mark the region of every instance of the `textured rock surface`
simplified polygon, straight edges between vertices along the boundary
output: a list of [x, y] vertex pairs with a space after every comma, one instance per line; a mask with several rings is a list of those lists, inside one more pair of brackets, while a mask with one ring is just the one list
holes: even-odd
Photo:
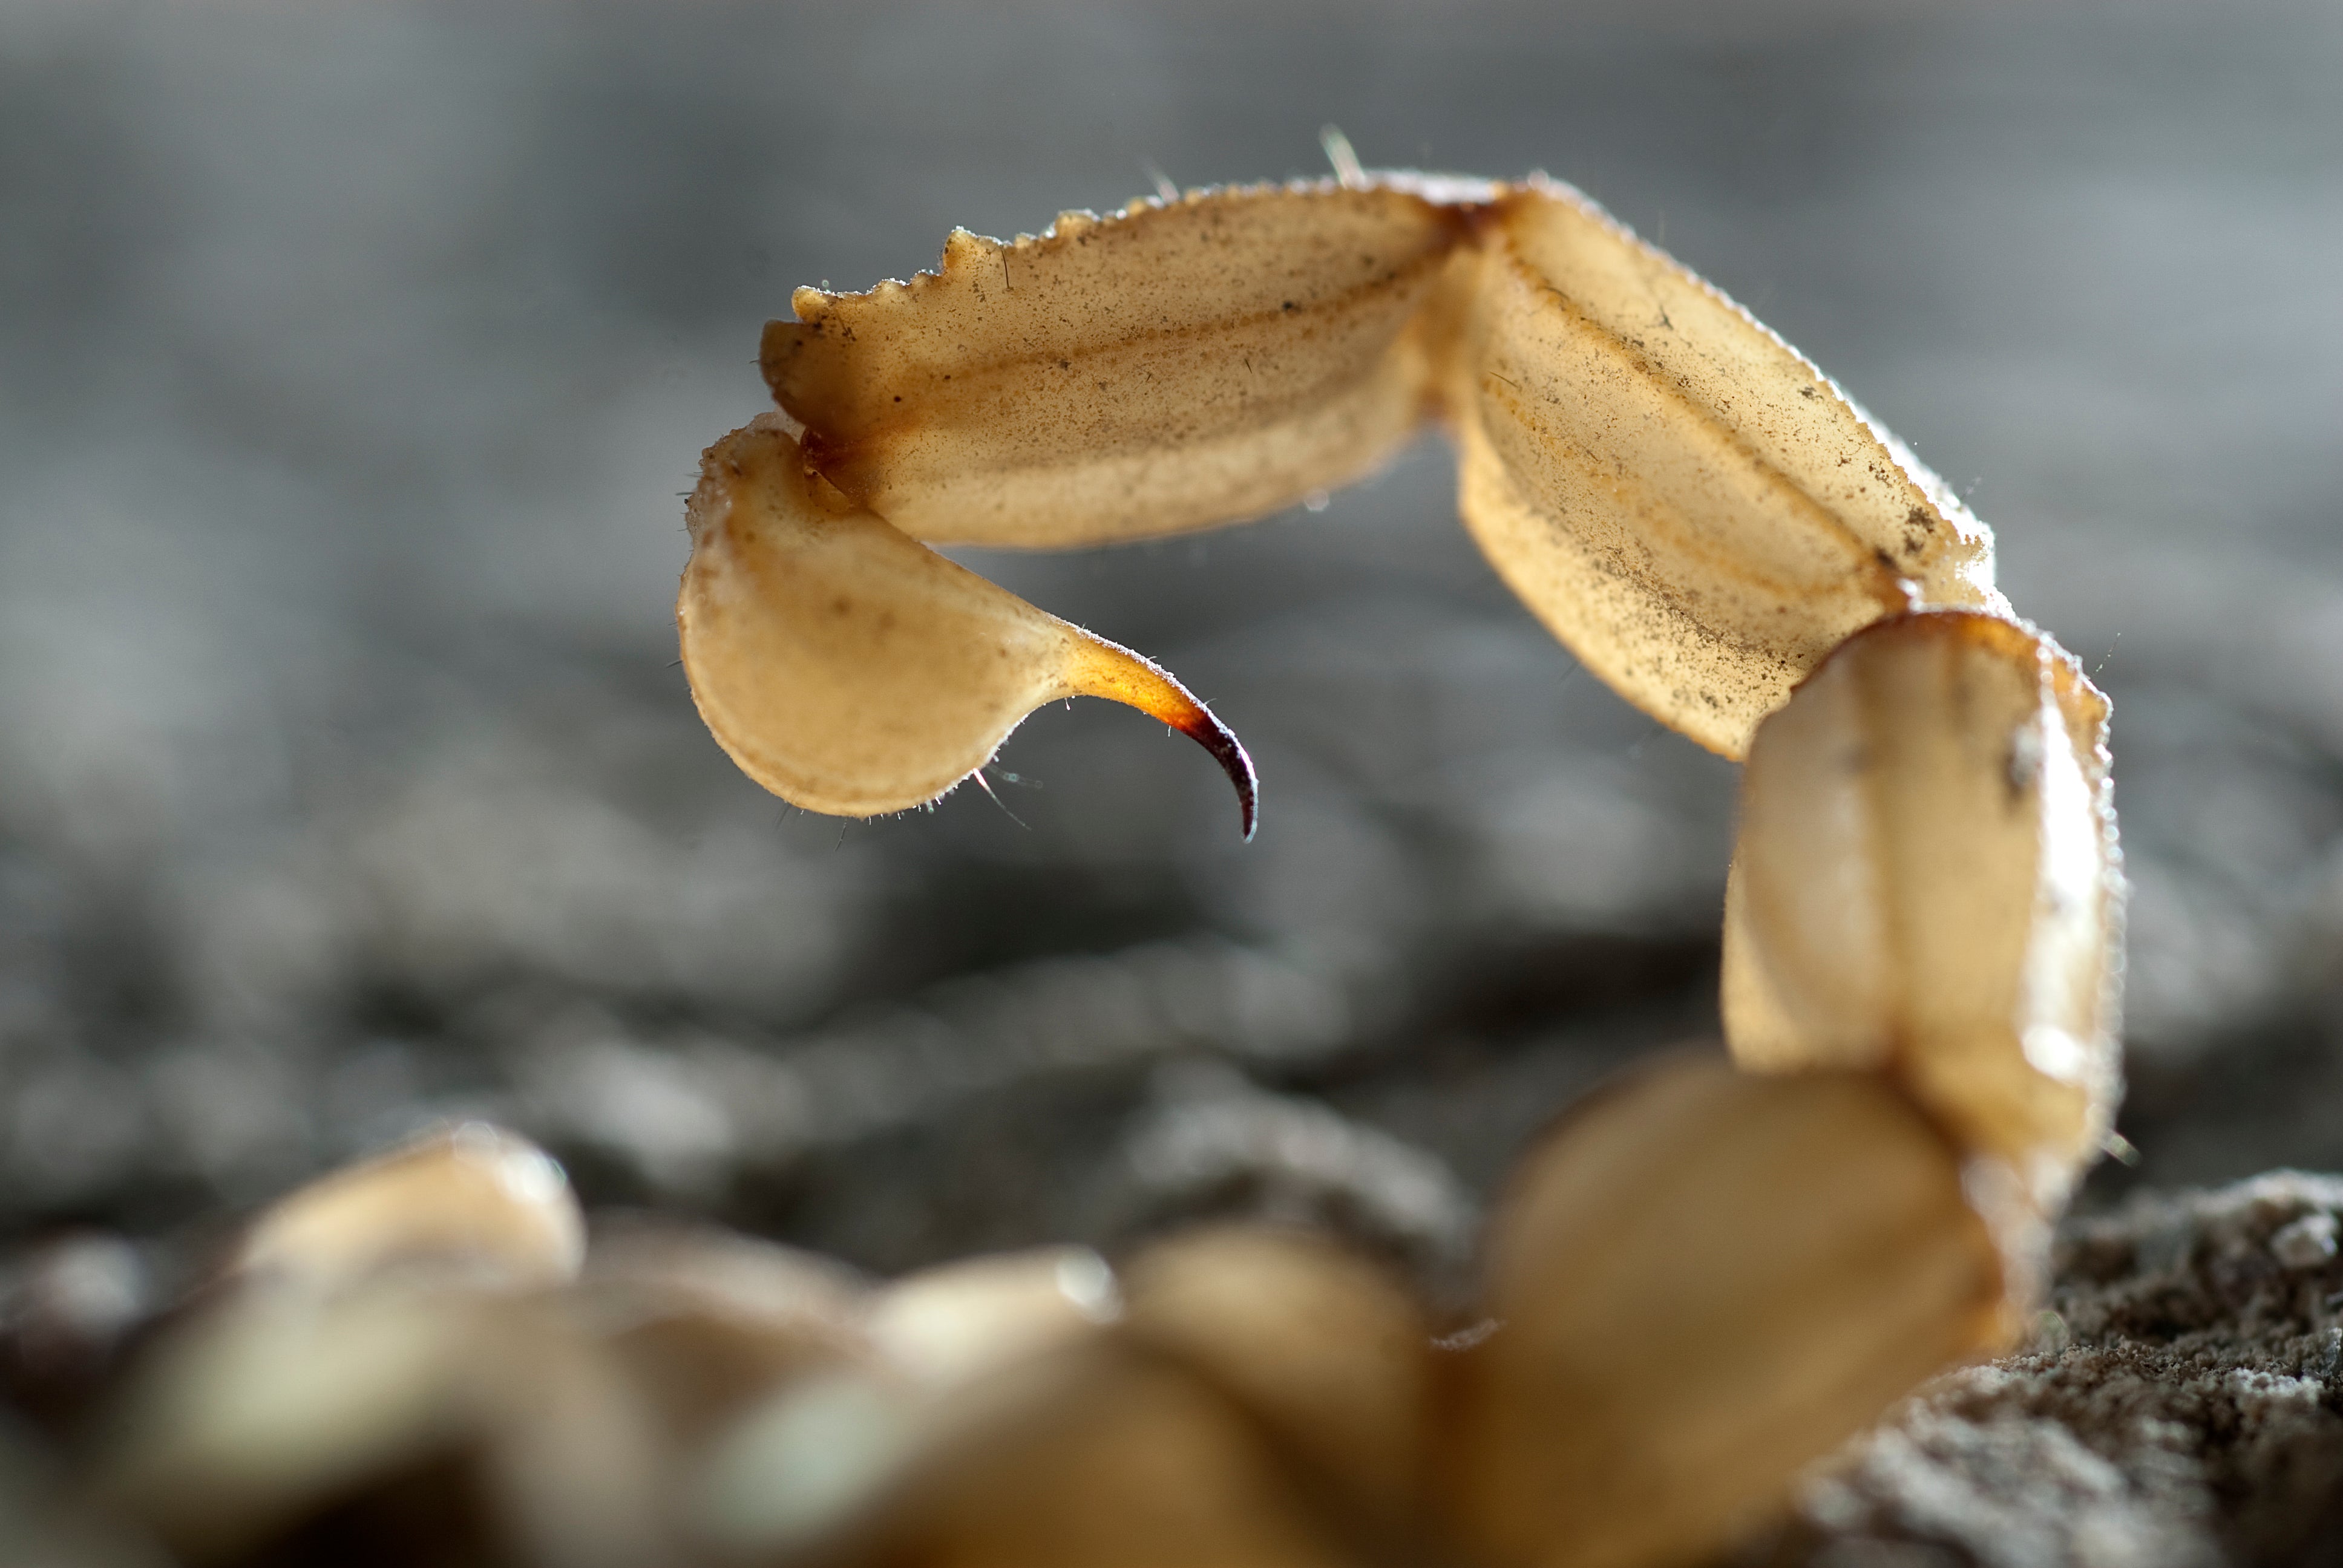
[[1754, 1546], [1749, 1563], [1804, 1562], [1825, 1568], [2213, 1568], [2220, 1563], [2331, 1563], [2343, 1550], [2343, 1271], [2335, 1245], [2343, 1178], [2280, 1171], [2207, 1192], [2138, 1195], [2114, 1213], [2070, 1221], [2056, 1244], [2055, 1287], [2033, 1343], [2018, 1355], [1949, 1376], [1855, 1445], [1805, 1488], [1796, 1522], [1782, 1539]]

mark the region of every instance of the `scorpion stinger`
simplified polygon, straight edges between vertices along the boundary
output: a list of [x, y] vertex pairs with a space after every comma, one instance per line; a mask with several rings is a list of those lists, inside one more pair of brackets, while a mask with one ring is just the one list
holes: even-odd
[[1064, 548], [1241, 522], [1369, 473], [1430, 421], [1457, 446], [1463, 518], [1495, 569], [1548, 628], [1631, 703], [1746, 769], [1725, 921], [1724, 1017], [1736, 1065], [1678, 1060], [1633, 1072], [1575, 1107], [1523, 1159], [1492, 1221], [1474, 1332], [1435, 1341], [1427, 1315], [1342, 1261], [1259, 1238], [1142, 1257], [1130, 1321], [1034, 1361], [821, 1526], [840, 1561], [1078, 1564], [1476, 1560], [1493, 1564], [1673, 1565], [1720, 1549], [1815, 1460], [1936, 1371], [2008, 1346], [2038, 1285], [2045, 1228], [2111, 1134], [2122, 893], [2101, 694], [1995, 587], [1992, 533], [1826, 376], [1725, 296], [1564, 186], [1356, 171], [1336, 181], [1192, 192], [1003, 243], [956, 231], [938, 271], [855, 296], [799, 290], [794, 319], [768, 327], [761, 362], [780, 409], [709, 449], [679, 609], [687, 668], [710, 729], [759, 781], [811, 809], [860, 814], [918, 805], [967, 778], [1039, 702], [1078, 691], [1113, 697], [1186, 729], [1222, 761], [1252, 822], [1252, 769], [1232, 735], [1163, 670], [963, 572], [920, 541]]

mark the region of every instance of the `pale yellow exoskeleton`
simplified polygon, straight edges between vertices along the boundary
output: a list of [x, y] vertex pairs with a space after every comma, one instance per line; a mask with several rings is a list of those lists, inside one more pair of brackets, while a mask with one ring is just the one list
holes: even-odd
[[[1633, 1074], [1580, 1105], [1523, 1161], [1493, 1221], [1477, 1309], [1438, 1340], [1429, 1312], [1368, 1265], [1305, 1237], [1227, 1231], [1167, 1242], [1123, 1271], [1046, 1252], [858, 1296], [835, 1331], [693, 1332], [759, 1367], [755, 1412], [710, 1442], [699, 1527], [736, 1554], [896, 1563], [1675, 1563], [1701, 1558], [1781, 1501], [1795, 1474], [1935, 1371], [2007, 1344], [2026, 1304], [2043, 1227], [2111, 1131], [2121, 887], [2109, 794], [2105, 699], [1996, 589], [1991, 533], [1827, 377], [1739, 307], [1566, 187], [1351, 170], [1341, 182], [1202, 191], [1003, 243], [955, 232], [938, 271], [855, 296], [802, 290], [761, 347], [778, 408], [709, 447], [689, 512], [694, 547], [679, 605], [686, 670], [715, 737], [759, 782], [807, 809], [853, 816], [916, 807], [972, 775], [1035, 707], [1076, 694], [1111, 697], [1186, 730], [1221, 759], [1252, 819], [1252, 771], [1232, 735], [1162, 668], [1026, 603], [935, 553], [939, 543], [1065, 548], [1243, 521], [1370, 473], [1430, 424], [1457, 447], [1463, 518], [1496, 571], [1584, 664], [1651, 716], [1748, 768], [1724, 929], [1724, 1020], [1738, 1063], [1674, 1061]], [[291, 1204], [256, 1233], [251, 1261], [338, 1276], [440, 1234], [367, 1196], [406, 1180], [396, 1166]], [[483, 1224], [479, 1243], [558, 1283], [569, 1231], [523, 1205]], [[362, 1258], [311, 1240], [307, 1213], [379, 1212]]]

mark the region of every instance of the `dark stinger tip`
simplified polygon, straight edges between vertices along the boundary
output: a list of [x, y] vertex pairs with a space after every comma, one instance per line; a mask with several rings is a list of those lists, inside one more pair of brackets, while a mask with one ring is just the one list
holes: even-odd
[[1250, 842], [1257, 828], [1258, 781], [1254, 765], [1237, 736], [1207, 709], [1198, 703], [1194, 719], [1179, 723], [1179, 728], [1205, 749], [1221, 766], [1237, 793], [1241, 811], [1242, 838]]

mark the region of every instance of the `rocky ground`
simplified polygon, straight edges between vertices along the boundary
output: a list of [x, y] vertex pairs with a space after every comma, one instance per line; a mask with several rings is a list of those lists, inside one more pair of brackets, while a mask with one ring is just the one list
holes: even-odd
[[2343, 1179], [2282, 1171], [2210, 1191], [2141, 1194], [2110, 1213], [2070, 1222], [2056, 1246], [2055, 1284], [2033, 1343], [2016, 1356], [1948, 1376], [1900, 1410], [1805, 1485], [1794, 1523], [1750, 1550], [1749, 1563], [2050, 1568], [2329, 1563], [2343, 1550], [2343, 1332], [2336, 1318], [2343, 1284], [2336, 1241]]

